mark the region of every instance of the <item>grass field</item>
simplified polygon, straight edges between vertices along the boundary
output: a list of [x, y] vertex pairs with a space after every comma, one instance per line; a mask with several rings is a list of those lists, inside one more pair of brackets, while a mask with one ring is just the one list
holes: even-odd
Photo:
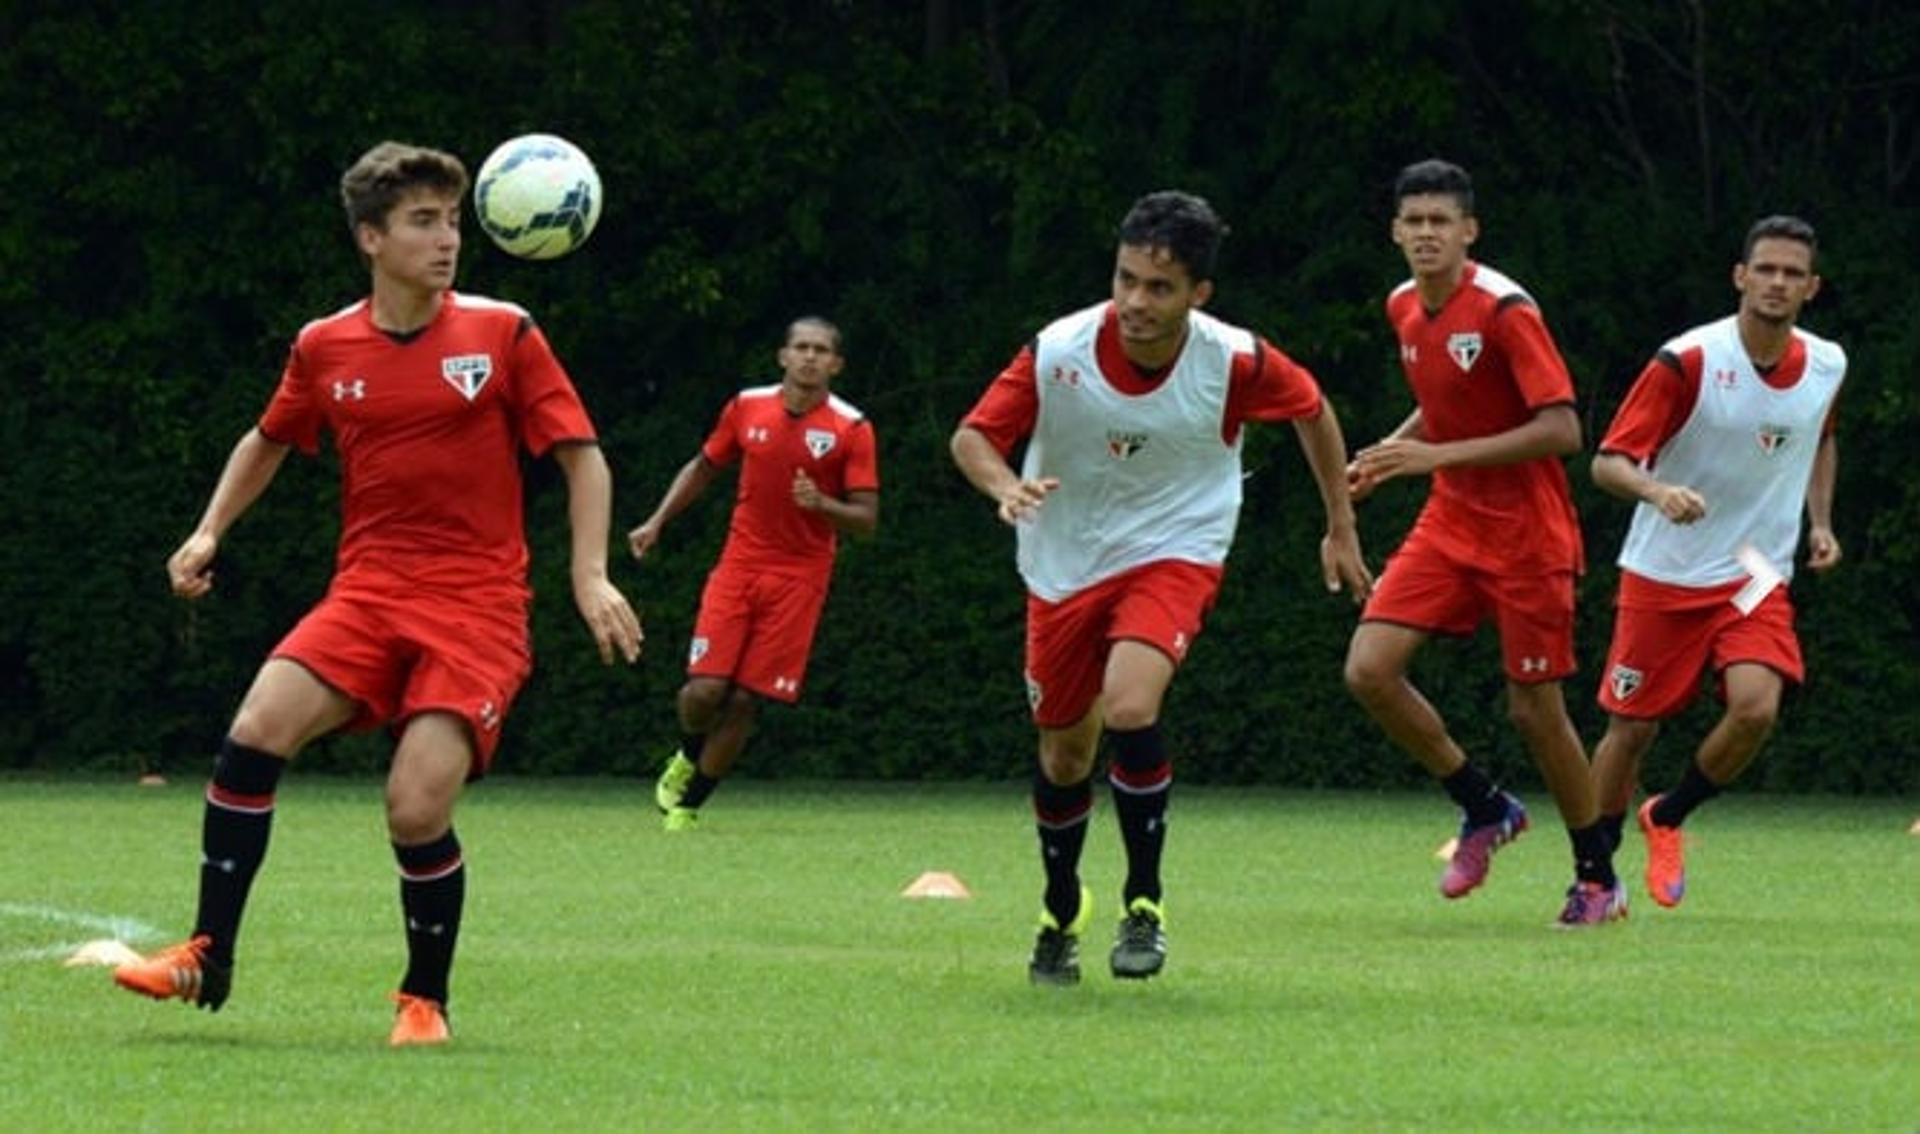
[[[1033, 989], [1024, 976], [1039, 878], [1022, 787], [729, 784], [698, 833], [663, 835], [640, 783], [495, 781], [470, 792], [459, 821], [471, 873], [448, 1049], [392, 1052], [383, 1045], [403, 946], [377, 784], [295, 777], [283, 785], [274, 841], [243, 934], [233, 1000], [215, 1016], [118, 992], [103, 970], [63, 968], [62, 951], [116, 923], [146, 947], [179, 937], [192, 916], [199, 786], [0, 779], [0, 1130], [440, 1130], [1569, 1129], [1914, 1130], [1920, 1122], [1920, 845], [1911, 802], [1726, 797], [1698, 815], [1687, 905], [1661, 911], [1640, 892], [1637, 834], [1622, 859], [1636, 894], [1628, 922], [1576, 934], [1547, 929], [1566, 881], [1566, 840], [1549, 821], [1502, 853], [1488, 888], [1459, 904], [1438, 899], [1434, 852], [1452, 820], [1440, 797], [1179, 789], [1168, 853], [1169, 970], [1155, 982], [1121, 985], [1104, 972], [1121, 867], [1104, 799], [1089, 842], [1086, 875], [1102, 905], [1078, 989]], [[906, 900], [898, 894], [922, 870], [952, 870], [974, 890], [969, 900]]]

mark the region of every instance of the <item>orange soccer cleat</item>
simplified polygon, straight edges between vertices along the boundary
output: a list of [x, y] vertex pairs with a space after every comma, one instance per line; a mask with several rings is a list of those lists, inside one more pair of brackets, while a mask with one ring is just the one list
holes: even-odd
[[451, 1037], [450, 1028], [442, 1005], [434, 1000], [405, 993], [394, 993], [391, 998], [398, 1006], [389, 1042], [392, 1047], [445, 1044]]
[[1647, 799], [1638, 811], [1638, 820], [1647, 844], [1647, 860], [1644, 879], [1649, 893], [1659, 905], [1670, 908], [1679, 905], [1685, 893], [1684, 836], [1681, 828], [1663, 826], [1654, 821], [1652, 811], [1661, 796], [1654, 796]]
[[198, 935], [187, 941], [161, 950], [141, 960], [129, 962], [116, 967], [113, 974], [115, 982], [121, 987], [157, 1000], [177, 998], [212, 1011], [218, 1011], [230, 994], [231, 968], [214, 963], [208, 956], [212, 941], [207, 935]]

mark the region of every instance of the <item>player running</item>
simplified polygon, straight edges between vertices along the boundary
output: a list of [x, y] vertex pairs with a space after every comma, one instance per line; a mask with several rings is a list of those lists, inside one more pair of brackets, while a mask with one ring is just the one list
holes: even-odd
[[1784, 685], [1803, 681], [1804, 667], [1786, 583], [1792, 576], [1803, 507], [1808, 519], [1809, 568], [1827, 572], [1842, 558], [1830, 521], [1838, 461], [1832, 412], [1847, 366], [1840, 346], [1797, 327], [1798, 315], [1819, 290], [1816, 231], [1797, 216], [1769, 216], [1751, 226], [1731, 279], [1740, 297], [1736, 314], [1684, 333], [1664, 345], [1635, 381], [1591, 464], [1594, 482], [1611, 494], [1638, 502], [1621, 552], [1617, 620], [1599, 700], [1610, 716], [1607, 731], [1594, 753], [1593, 780], [1614, 844], [1618, 844], [1641, 764], [1664, 720], [1683, 711], [1697, 695], [1703, 671], [1714, 672], [1725, 710], [1672, 789], [1647, 799], [1637, 813], [1647, 844], [1646, 887], [1658, 905], [1675, 907], [1686, 893], [1682, 824], [1693, 811], [1737, 778], [1757, 754], [1777, 718]]

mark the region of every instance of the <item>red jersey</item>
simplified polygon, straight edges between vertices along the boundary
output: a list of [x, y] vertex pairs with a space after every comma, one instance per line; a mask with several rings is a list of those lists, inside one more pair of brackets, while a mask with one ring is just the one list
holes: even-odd
[[[1443, 442], [1498, 434], [1525, 424], [1542, 408], [1575, 402], [1571, 377], [1533, 300], [1515, 282], [1487, 266], [1468, 261], [1459, 285], [1436, 313], [1425, 310], [1413, 281], [1401, 284], [1386, 301], [1386, 314], [1398, 338], [1403, 369], [1421, 412], [1425, 440]], [[1515, 464], [1435, 469], [1431, 493], [1418, 522], [1450, 558], [1520, 573], [1582, 568], [1581, 537], [1564, 467], [1557, 457], [1543, 457]]]
[[[1316, 418], [1321, 411], [1321, 391], [1312, 374], [1263, 338], [1254, 335], [1252, 350], [1233, 354], [1228, 393], [1220, 425], [1222, 443], [1233, 444], [1246, 421], [1273, 422]], [[961, 423], [980, 431], [1004, 457], [1036, 428], [1039, 408], [1034, 349], [1031, 344], [1021, 350], [992, 383]], [[1118, 333], [1117, 320], [1109, 303], [1098, 328], [1095, 345], [1099, 377], [1121, 394], [1139, 396], [1153, 391], [1164, 374], [1144, 375], [1125, 355]]]
[[323, 429], [333, 432], [342, 467], [342, 526], [335, 579], [380, 587], [433, 588], [468, 595], [495, 592], [526, 598], [526, 561], [519, 449], [541, 456], [559, 441], [595, 441], [593, 426], [564, 370], [527, 312], [513, 304], [448, 291], [434, 320], [415, 333], [397, 337], [375, 326], [365, 300], [301, 329], [278, 386], [257, 427], [268, 439], [314, 453]]
[[878, 491], [879, 485], [874, 430], [860, 410], [834, 394], [802, 415], [788, 412], [778, 384], [742, 390], [728, 402], [702, 448], [702, 457], [718, 468], [741, 462], [736, 498], [721, 564], [752, 570], [802, 576], [824, 586], [830, 574], [837, 545], [836, 529], [824, 517], [801, 509], [792, 499], [795, 472], [803, 470], [823, 494], [842, 499], [854, 491]]

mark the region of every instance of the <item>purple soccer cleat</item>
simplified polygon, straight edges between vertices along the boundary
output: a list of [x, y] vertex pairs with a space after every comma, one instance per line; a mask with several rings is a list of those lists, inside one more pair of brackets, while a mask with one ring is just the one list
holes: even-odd
[[1518, 799], [1504, 791], [1499, 795], [1505, 811], [1499, 820], [1479, 826], [1463, 825], [1449, 864], [1440, 881], [1440, 891], [1445, 898], [1457, 899], [1465, 896], [1485, 882], [1493, 852], [1516, 838], [1529, 827], [1527, 812]]
[[1627, 893], [1624, 886], [1617, 882], [1610, 887], [1594, 882], [1577, 882], [1567, 891], [1567, 901], [1557, 920], [1557, 926], [1561, 928], [1575, 928], [1603, 924], [1610, 921], [1625, 919], [1628, 915]]

